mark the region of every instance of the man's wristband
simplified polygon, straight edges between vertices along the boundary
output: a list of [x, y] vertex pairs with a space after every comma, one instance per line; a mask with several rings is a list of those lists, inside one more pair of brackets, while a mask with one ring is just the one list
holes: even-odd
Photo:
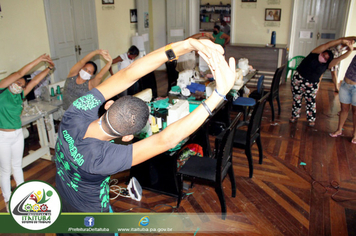
[[209, 114], [210, 117], [213, 115], [210, 109], [204, 101], [202, 101], [202, 104], [206, 110]]
[[227, 101], [227, 99], [225, 95], [220, 94], [217, 90], [216, 88], [215, 91], [215, 92], [226, 101]]

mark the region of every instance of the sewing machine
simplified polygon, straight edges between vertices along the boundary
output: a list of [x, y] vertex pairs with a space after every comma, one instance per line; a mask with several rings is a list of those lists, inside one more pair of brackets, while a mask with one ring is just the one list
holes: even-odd
[[168, 111], [167, 121], [167, 125], [169, 125], [182, 118], [189, 114], [189, 102], [186, 100], [178, 100], [178, 102], [173, 105]]

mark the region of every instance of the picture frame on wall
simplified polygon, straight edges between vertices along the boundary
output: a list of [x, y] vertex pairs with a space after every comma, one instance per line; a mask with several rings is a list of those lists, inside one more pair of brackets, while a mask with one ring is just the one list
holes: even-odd
[[130, 9], [130, 23], [137, 23], [137, 9]]
[[281, 9], [276, 9], [266, 8], [265, 11], [265, 21], [280, 21], [281, 19]]
[[105, 5], [110, 4], [114, 4], [114, 0], [102, 0], [102, 4]]

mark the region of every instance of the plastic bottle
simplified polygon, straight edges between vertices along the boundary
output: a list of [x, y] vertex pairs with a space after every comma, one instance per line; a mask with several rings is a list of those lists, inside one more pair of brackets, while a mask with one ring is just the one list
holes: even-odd
[[56, 90], [57, 90], [57, 94], [61, 94], [60, 86], [58, 84]]
[[55, 96], [54, 89], [52, 86], [51, 91], [51, 97], [54, 97]]
[[58, 84], [56, 90], [57, 96], [57, 100], [62, 100], [62, 96], [61, 92], [60, 87]]
[[272, 31], [271, 36], [271, 44], [274, 45], [276, 44], [276, 31]]

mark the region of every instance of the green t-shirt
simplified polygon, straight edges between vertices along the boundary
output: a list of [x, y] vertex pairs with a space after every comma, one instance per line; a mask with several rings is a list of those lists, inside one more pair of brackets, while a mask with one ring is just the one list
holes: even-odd
[[22, 126], [21, 120], [22, 104], [24, 96], [23, 92], [19, 94], [13, 94], [6, 88], [0, 88], [0, 128], [3, 129], [20, 129]]
[[215, 41], [213, 41], [217, 44], [221, 44], [219, 45], [224, 46], [225, 40], [226, 39], [222, 38], [221, 37], [223, 33], [224, 32], [220, 32], [217, 34], [213, 34], [213, 36], [215, 39]]

